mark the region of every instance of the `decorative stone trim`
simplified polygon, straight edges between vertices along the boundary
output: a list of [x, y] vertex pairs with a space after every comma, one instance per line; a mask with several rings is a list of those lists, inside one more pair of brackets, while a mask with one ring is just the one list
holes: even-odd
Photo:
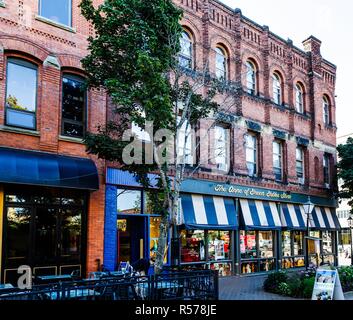
[[5, 8], [6, 6], [4, 2], [5, 1], [0, 0], [0, 7]]
[[0, 125], [0, 131], [15, 133], [23, 134], [27, 135], [40, 137], [40, 132], [38, 131], [29, 130], [15, 127], [11, 127], [2, 125], [1, 127]]
[[255, 122], [248, 120], [246, 120], [246, 122], [248, 129], [259, 132], [263, 131], [262, 130], [262, 129], [261, 125]]
[[59, 135], [59, 139], [60, 141], [71, 142], [75, 143], [84, 144], [84, 140], [80, 138], [77, 138], [65, 136]]
[[59, 62], [57, 58], [58, 57], [56, 57], [52, 55], [48, 55], [43, 64], [47, 67], [48, 66], [53, 67], [59, 70], [60, 70], [61, 67]]
[[309, 139], [304, 138], [300, 137], [296, 137], [297, 144], [303, 146], [308, 147], [310, 143]]

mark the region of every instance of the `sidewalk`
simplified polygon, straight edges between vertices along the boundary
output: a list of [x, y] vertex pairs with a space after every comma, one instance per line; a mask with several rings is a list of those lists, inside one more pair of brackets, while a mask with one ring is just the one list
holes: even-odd
[[[222, 300], [303, 300], [289, 297], [286, 297], [275, 294], [265, 292], [262, 287], [265, 280], [267, 276], [260, 275], [262, 276], [251, 276], [235, 277], [219, 278], [219, 299]], [[345, 293], [345, 300], [353, 300], [353, 292]]]

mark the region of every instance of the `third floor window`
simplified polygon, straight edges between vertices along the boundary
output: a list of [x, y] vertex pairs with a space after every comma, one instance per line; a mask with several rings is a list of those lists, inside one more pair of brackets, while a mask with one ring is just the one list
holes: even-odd
[[276, 140], [276, 141], [273, 142], [273, 168], [275, 176], [275, 179], [278, 181], [282, 181], [282, 176], [283, 178], [282, 171], [283, 155], [282, 144], [281, 142]]
[[304, 170], [304, 149], [301, 147], [297, 147], [296, 152], [296, 170], [298, 181], [300, 184], [304, 184], [305, 175]]
[[214, 146], [215, 151], [214, 155], [216, 164], [218, 169], [225, 171], [229, 171], [229, 165], [230, 153], [228, 139], [228, 130], [225, 128], [221, 126], [216, 126], [214, 130], [215, 136], [215, 148]]
[[326, 154], [325, 153], [323, 160], [323, 166], [324, 182], [327, 186], [330, 182], [330, 155]]
[[180, 47], [179, 60], [179, 64], [180, 66], [185, 68], [192, 69], [193, 65], [193, 43], [191, 35], [186, 31], [184, 30], [180, 39]]
[[247, 92], [250, 94], [255, 95], [256, 93], [257, 88], [256, 87], [256, 68], [253, 62], [249, 60], [246, 63], [247, 72], [246, 75], [246, 82]]
[[44, 17], [57, 23], [71, 27], [72, 23], [72, 0], [39, 0], [39, 12], [40, 16]]
[[295, 89], [295, 105], [296, 111], [300, 113], [304, 113], [304, 92], [302, 86], [298, 83], [297, 82]]
[[323, 120], [325, 125], [329, 125], [330, 123], [330, 104], [328, 99], [325, 95], [323, 98]]
[[217, 79], [222, 80], [226, 80], [227, 78], [227, 57], [224, 49], [219, 47], [217, 47], [216, 50], [216, 75]]
[[277, 105], [281, 105], [282, 103], [282, 87], [281, 78], [278, 73], [274, 73], [272, 78], [273, 80], [273, 100]]

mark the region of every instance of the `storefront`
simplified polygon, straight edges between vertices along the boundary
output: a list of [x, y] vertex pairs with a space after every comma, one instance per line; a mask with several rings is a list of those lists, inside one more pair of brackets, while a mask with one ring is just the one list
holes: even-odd
[[[308, 199], [306, 195], [280, 191], [234, 185], [213, 183], [209, 181], [193, 180], [185, 180], [182, 186], [182, 213], [185, 220], [180, 227], [181, 251], [181, 261], [183, 265], [216, 269], [220, 271], [220, 275], [264, 273], [272, 270], [302, 268], [306, 265], [306, 251], [308, 246], [309, 262], [317, 265], [324, 264], [337, 265], [337, 232], [341, 228], [335, 212], [336, 202], [325, 198], [312, 197], [315, 207], [309, 219], [311, 233], [310, 238], [307, 242], [307, 216], [304, 211], [303, 205]], [[215, 259], [210, 248], [215, 247], [212, 242], [214, 230], [218, 231], [217, 242], [225, 245], [224, 252], [230, 252]], [[223, 220], [223, 224], [213, 217], [217, 211], [226, 212], [228, 223]], [[219, 209], [223, 207], [218, 204], [225, 200], [230, 204], [227, 210]], [[216, 205], [214, 199], [219, 199]]]
[[5, 148], [0, 148], [0, 180], [1, 184], [0, 211], [0, 233], [2, 242], [0, 248], [1, 282], [10, 283], [15, 283], [18, 277], [17, 268], [22, 265], [30, 266], [34, 275], [55, 275], [66, 274], [76, 271], [80, 273], [85, 272], [87, 209], [89, 191], [98, 190], [98, 176], [96, 167], [92, 160], [53, 155], [44, 153], [24, 151]]
[[[106, 181], [107, 185], [106, 190], [106, 206], [105, 217], [104, 240], [104, 267], [110, 270], [116, 270], [119, 266], [120, 262], [129, 262], [131, 265], [141, 259], [149, 260], [152, 265], [155, 261], [159, 235], [160, 215], [154, 213], [151, 201], [151, 194], [157, 190], [153, 188], [146, 190], [138, 183], [133, 175], [118, 169], [111, 168], [107, 168]], [[168, 261], [169, 250], [165, 257], [165, 261]], [[151, 175], [152, 182], [156, 177]]]

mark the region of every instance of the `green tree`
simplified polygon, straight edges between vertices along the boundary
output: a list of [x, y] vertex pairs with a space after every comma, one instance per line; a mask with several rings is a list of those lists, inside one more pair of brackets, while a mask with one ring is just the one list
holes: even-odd
[[[188, 135], [181, 136], [181, 132], [196, 124], [201, 119], [217, 114], [219, 105], [216, 101], [217, 95], [225, 91], [224, 84], [211, 78], [207, 71], [207, 66], [201, 70], [191, 71], [179, 66], [178, 59], [182, 29], [180, 22], [183, 13], [169, 0], [107, 0], [101, 5], [95, 8], [90, 0], [83, 0], [80, 6], [84, 17], [91, 23], [95, 30], [95, 36], [89, 38], [89, 54], [81, 61], [88, 75], [88, 87], [103, 88], [111, 98], [115, 113], [114, 117], [104, 126], [99, 126], [98, 133], [88, 133], [85, 139], [88, 152], [106, 160], [120, 162], [122, 169], [133, 173], [145, 188], [152, 185], [148, 178], [148, 173], [156, 173], [159, 177], [157, 185], [159, 192], [154, 193], [152, 201], [155, 213], [161, 214], [160, 232], [155, 267], [157, 274], [161, 271], [167, 246], [167, 233], [170, 226], [175, 226], [179, 210], [179, 199], [180, 187], [185, 175], [185, 158]], [[165, 136], [160, 139], [151, 138], [146, 144], [150, 148], [135, 148], [128, 153], [135, 158], [146, 159], [153, 156], [153, 162], [125, 161], [126, 150], [135, 141], [134, 137], [125, 140], [124, 135], [133, 123], [145, 130], [147, 121], [151, 122], [153, 133], [163, 128], [173, 133], [172, 138]], [[179, 137], [184, 137], [182, 157], [178, 157], [177, 144]], [[174, 156], [164, 160], [172, 148]]]
[[339, 193], [340, 198], [345, 199], [351, 199], [348, 203], [353, 209], [353, 138], [349, 137], [347, 140], [346, 144], [342, 144], [337, 147], [338, 155], [340, 160], [337, 166], [338, 170], [338, 176], [342, 181], [343, 183], [341, 187], [341, 191]]

